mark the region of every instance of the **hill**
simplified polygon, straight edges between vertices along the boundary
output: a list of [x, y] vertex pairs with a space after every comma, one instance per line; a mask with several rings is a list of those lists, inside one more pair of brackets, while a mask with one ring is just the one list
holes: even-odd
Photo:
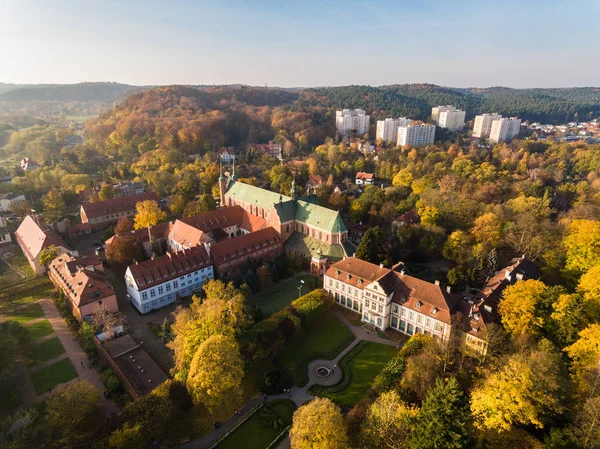
[[110, 83], [79, 83], [77, 84], [53, 85], [19, 87], [6, 91], [0, 95], [0, 102], [6, 101], [17, 102], [40, 101], [113, 101], [137, 88], [126, 84]]

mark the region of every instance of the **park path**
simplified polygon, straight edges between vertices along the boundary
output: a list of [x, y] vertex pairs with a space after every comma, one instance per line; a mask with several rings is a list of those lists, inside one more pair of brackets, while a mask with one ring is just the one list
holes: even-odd
[[[391, 346], [398, 346], [398, 343], [378, 336], [377, 334], [362, 327], [353, 325], [337, 308], [333, 311], [343, 324], [357, 337], [341, 351], [334, 359], [328, 360], [324, 359], [314, 360], [309, 363], [307, 368], [309, 380], [305, 386], [301, 387], [295, 386], [291, 388], [290, 392], [267, 396], [268, 401], [280, 399], [291, 399], [298, 408], [315, 397], [308, 390], [315, 385], [335, 385], [341, 380], [342, 374], [339, 365], [340, 360], [357, 345], [362, 341], [374, 342]], [[247, 403], [241, 410], [241, 416], [234, 415], [217, 429], [205, 436], [179, 446], [180, 449], [206, 449], [210, 447], [242, 419], [247, 413], [264, 400], [264, 396], [258, 396]], [[326, 378], [319, 377], [316, 373], [317, 367], [326, 367], [333, 372]], [[290, 445], [289, 439], [287, 435], [278, 445], [276, 449], [289, 449]]]

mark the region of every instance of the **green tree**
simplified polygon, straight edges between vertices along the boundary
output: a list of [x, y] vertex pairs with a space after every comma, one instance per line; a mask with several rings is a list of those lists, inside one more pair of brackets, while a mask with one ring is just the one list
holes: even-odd
[[108, 184], [103, 186], [100, 190], [98, 194], [98, 198], [102, 201], [113, 199], [115, 196], [115, 191], [112, 185]]
[[293, 423], [289, 433], [290, 437], [291, 449], [348, 449], [348, 439], [343, 416], [339, 408], [328, 399], [322, 398], [317, 398], [296, 410], [293, 416]]
[[142, 432], [142, 427], [140, 424], [130, 425], [127, 422], [122, 429], [115, 430], [109, 437], [109, 445], [111, 449], [141, 449], [145, 447], [146, 439]]
[[216, 209], [216, 202], [213, 196], [208, 194], [202, 194], [198, 200], [190, 203], [186, 206], [183, 212], [183, 216], [187, 218], [193, 216], [202, 214]]
[[44, 207], [44, 214], [45, 218], [49, 223], [53, 223], [61, 219], [66, 209], [65, 201], [61, 192], [55, 189], [53, 189], [46, 194], [42, 199]]
[[447, 379], [438, 378], [435, 384], [426, 397], [416, 418], [412, 433], [411, 449], [461, 449], [469, 445], [471, 422], [467, 401], [456, 380], [454, 377]]
[[50, 245], [42, 250], [40, 253], [39, 257], [39, 261], [42, 266], [47, 267], [51, 261], [55, 259], [58, 255], [58, 250], [54, 245]]
[[357, 248], [356, 255], [357, 258], [376, 264], [379, 264], [382, 259], [383, 261], [383, 245], [382, 236], [378, 227], [371, 227], [366, 231]]
[[242, 402], [243, 361], [240, 356], [237, 344], [233, 338], [220, 335], [213, 335], [199, 345], [198, 349], [192, 360], [187, 381], [188, 390], [195, 402], [203, 404], [213, 413], [219, 410], [231, 410], [240, 406]]

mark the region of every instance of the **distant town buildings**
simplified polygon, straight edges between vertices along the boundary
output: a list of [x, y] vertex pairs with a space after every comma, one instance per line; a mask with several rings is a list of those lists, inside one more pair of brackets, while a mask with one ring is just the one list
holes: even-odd
[[0, 216], [0, 254], [11, 251], [11, 244], [12, 240], [9, 228], [8, 228], [4, 219]]
[[355, 184], [358, 185], [373, 185], [374, 183], [374, 174], [370, 173], [362, 172], [357, 172], [355, 179]]
[[336, 128], [341, 137], [346, 137], [355, 134], [361, 136], [368, 133], [370, 117], [363, 109], [345, 109], [336, 111]]
[[503, 117], [499, 114], [495, 113], [485, 113], [487, 114], [477, 115], [474, 121], [473, 136], [479, 138], [489, 138], [491, 132], [492, 124], [495, 120], [499, 120]]
[[148, 200], [156, 200], [156, 197], [152, 194], [135, 195], [125, 196], [108, 200], [91, 203], [82, 203], [80, 207], [80, 214], [82, 223], [89, 223], [92, 229], [96, 230], [105, 228], [109, 225], [116, 222], [121, 217], [131, 218], [135, 215], [137, 202]]
[[[259, 153], [263, 154], [267, 154], [280, 160], [283, 160], [283, 145], [280, 143], [272, 141], [269, 141], [268, 144], [255, 144], [254, 147]], [[234, 156], [231, 160], [235, 159]]]
[[503, 118], [493, 121], [491, 127], [489, 142], [493, 143], [504, 142], [509, 142], [516, 136], [517, 136], [520, 130], [521, 120], [515, 117], [509, 118]]
[[222, 147], [218, 152], [222, 162], [227, 164], [231, 163], [236, 156], [235, 157], [235, 152], [234, 147]]
[[397, 143], [398, 133], [398, 128], [401, 126], [406, 126], [411, 123], [411, 120], [406, 118], [386, 118], [386, 119], [377, 121], [376, 136], [376, 140], [382, 140], [385, 142], [392, 142], [395, 144]]
[[25, 201], [25, 196], [21, 194], [8, 193], [4, 194], [0, 194], [0, 212], [9, 212], [11, 207], [16, 205], [21, 202]]
[[28, 157], [24, 157], [20, 162], [19, 167], [24, 171], [31, 171], [36, 169], [39, 168], [39, 164], [33, 160]]
[[416, 147], [429, 145], [434, 143], [436, 126], [431, 124], [417, 123], [413, 122], [407, 125], [399, 127], [397, 133], [397, 145], [402, 147], [407, 146], [411, 146]]
[[432, 119], [441, 127], [453, 131], [457, 131], [464, 128], [466, 111], [457, 109], [451, 105], [447, 105], [445, 106], [440, 106], [432, 108]]

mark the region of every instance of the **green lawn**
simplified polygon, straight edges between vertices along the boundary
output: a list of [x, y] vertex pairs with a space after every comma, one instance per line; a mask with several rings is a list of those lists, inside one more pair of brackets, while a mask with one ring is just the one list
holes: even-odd
[[32, 341], [45, 336], [52, 334], [54, 331], [50, 323], [47, 319], [45, 319], [32, 324], [24, 326], [27, 331], [27, 341]]
[[33, 289], [21, 293], [11, 294], [6, 298], [0, 300], [0, 313], [9, 314], [14, 307], [30, 303], [44, 297], [50, 297], [55, 288], [49, 281]]
[[366, 344], [362, 350], [349, 362], [351, 377], [350, 385], [345, 389], [336, 393], [325, 394], [325, 396], [340, 404], [348, 407], [352, 407], [366, 396], [368, 390], [374, 378], [397, 353], [398, 349], [394, 347], [371, 342]]
[[39, 318], [44, 316], [44, 312], [39, 304], [33, 304], [28, 306], [21, 308], [10, 313], [12, 319], [20, 323], [25, 323], [34, 319]]
[[40, 370], [32, 374], [30, 377], [36, 392], [39, 395], [58, 385], [66, 382], [77, 377], [77, 372], [70, 359], [66, 358], [54, 364]]
[[58, 356], [64, 353], [65, 350], [57, 336], [37, 344], [32, 344], [24, 347], [23, 353], [27, 366], [34, 366]]
[[345, 347], [354, 339], [353, 333], [331, 312], [316, 321], [311, 329], [305, 329], [303, 336], [290, 342], [285, 348], [280, 358], [281, 363], [297, 385], [301, 386], [305, 385], [308, 380], [306, 373], [306, 366], [310, 360], [319, 358], [326, 359], [332, 359]]
[[269, 403], [261, 409], [256, 412], [238, 428], [217, 446], [218, 449], [236, 449], [240, 448], [251, 449], [266, 449], [290, 423], [294, 410], [294, 406], [292, 402], [287, 400], [280, 400]]
[[[299, 297], [298, 287], [300, 284], [300, 280], [304, 280], [306, 282], [312, 276], [308, 275], [301, 275], [287, 280], [276, 286], [251, 298], [249, 301], [250, 304], [255, 304], [260, 308], [263, 318], [266, 318], [290, 304], [291, 302]], [[302, 290], [302, 294], [309, 293], [310, 290], [306, 284]]]
[[15, 407], [17, 407], [21, 402], [21, 400], [17, 386], [12, 382], [5, 384], [0, 384], [0, 398], [3, 398], [0, 401], [0, 417], [2, 416]]

